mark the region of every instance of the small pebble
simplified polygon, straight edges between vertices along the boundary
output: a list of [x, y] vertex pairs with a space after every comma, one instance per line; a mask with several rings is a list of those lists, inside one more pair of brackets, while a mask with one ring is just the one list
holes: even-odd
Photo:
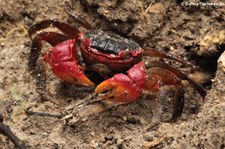
[[147, 142], [152, 141], [153, 141], [154, 137], [155, 136], [151, 133], [147, 133], [149, 134], [146, 134], [143, 136], [145, 141], [149, 141]]
[[90, 133], [92, 137], [93, 136], [95, 135], [95, 132], [92, 132]]
[[107, 135], [109, 136], [105, 136], [105, 141], [112, 140], [113, 138], [113, 136], [111, 135]]
[[97, 148], [99, 144], [94, 141], [91, 141], [90, 143], [90, 147]]
[[47, 132], [43, 132], [45, 133], [42, 133], [43, 137], [48, 137], [48, 133]]
[[123, 139], [119, 139], [116, 141], [118, 148], [121, 148], [123, 144], [124, 140]]

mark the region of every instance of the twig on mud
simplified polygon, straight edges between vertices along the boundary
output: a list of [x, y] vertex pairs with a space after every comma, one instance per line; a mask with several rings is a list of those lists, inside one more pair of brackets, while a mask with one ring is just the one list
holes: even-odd
[[3, 125], [2, 120], [3, 120], [0, 112], [0, 134], [2, 134], [9, 138], [14, 144], [14, 145], [20, 149], [26, 149], [25, 143], [22, 141], [14, 134], [13, 133], [10, 129], [11, 128], [7, 127], [4, 123]]
[[153, 3], [152, 1], [145, 10], [143, 9], [145, 8], [141, 7], [141, 12], [140, 16], [143, 21], [146, 17], [149, 10]]
[[144, 144], [143, 146], [148, 149], [150, 148], [154, 148], [155, 147], [164, 141], [165, 141], [166, 137], [162, 137], [157, 140], [154, 140], [150, 142]]
[[28, 115], [33, 115], [40, 116], [44, 116], [56, 118], [60, 119], [64, 117], [63, 116], [62, 114], [55, 114], [44, 112], [39, 112], [27, 110], [24, 112]]

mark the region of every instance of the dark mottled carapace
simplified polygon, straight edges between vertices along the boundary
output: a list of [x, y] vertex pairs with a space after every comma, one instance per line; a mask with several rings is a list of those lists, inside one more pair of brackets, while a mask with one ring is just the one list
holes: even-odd
[[95, 31], [89, 31], [84, 34], [85, 37], [90, 39], [91, 41], [91, 47], [96, 49], [102, 52], [107, 53], [118, 54], [121, 50], [125, 50], [128, 49], [131, 51], [135, 51], [141, 48], [140, 47], [135, 41], [129, 40], [120, 36], [109, 32], [105, 32], [97, 30]]

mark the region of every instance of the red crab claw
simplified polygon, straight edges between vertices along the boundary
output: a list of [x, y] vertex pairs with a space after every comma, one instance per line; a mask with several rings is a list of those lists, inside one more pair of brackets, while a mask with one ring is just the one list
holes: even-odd
[[46, 53], [45, 53], [43, 57], [44, 61], [48, 62], [54, 74], [62, 80], [65, 81], [76, 84], [88, 86], [92, 86], [95, 84], [87, 78], [81, 69], [82, 69], [82, 66], [78, 65], [76, 58], [77, 58], [77, 54], [75, 40], [67, 40], [57, 45], [51, 49]]
[[143, 90], [144, 85], [146, 81], [146, 69], [143, 62], [139, 62], [139, 63], [135, 65], [127, 71], [127, 75], [123, 74], [115, 74], [113, 77], [106, 80], [100, 84], [99, 84], [95, 90], [95, 92], [98, 96], [99, 97], [103, 99], [115, 101], [120, 102], [130, 102], [136, 100], [141, 94]]

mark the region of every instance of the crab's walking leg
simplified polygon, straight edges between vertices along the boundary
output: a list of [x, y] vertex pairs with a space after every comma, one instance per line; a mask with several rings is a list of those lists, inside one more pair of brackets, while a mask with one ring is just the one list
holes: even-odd
[[191, 65], [189, 64], [185, 61], [182, 59], [178, 57], [173, 56], [159, 51], [149, 48], [147, 49], [145, 49], [143, 54], [144, 56], [155, 57], [163, 58], [173, 60], [186, 65]]
[[[147, 80], [146, 84], [145, 89], [150, 90], [155, 90], [159, 89], [161, 81], [163, 85], [171, 85], [175, 86], [176, 90], [176, 93], [174, 101], [174, 107], [172, 116], [171, 120], [175, 120], [179, 117], [181, 116], [183, 110], [184, 102], [184, 91], [181, 82], [181, 80], [187, 80], [194, 89], [196, 89], [203, 98], [203, 100], [206, 95], [206, 91], [200, 86], [195, 82], [178, 70], [164, 63], [154, 62], [150, 62], [147, 67], [147, 76], [157, 76], [155, 77], [150, 77]], [[159, 78], [161, 79], [156, 79]]]
[[60, 22], [56, 20], [44, 20], [40, 22], [39, 22], [36, 24], [30, 27], [28, 31], [30, 36], [30, 37], [36, 32], [49, 27], [49, 26], [53, 26], [57, 28], [66, 35], [70, 38], [75, 38], [75, 39], [79, 38], [77, 37], [79, 33], [79, 30], [76, 29], [66, 24], [67, 23]]
[[41, 53], [42, 45], [42, 41], [44, 41], [54, 46], [68, 39], [66, 36], [58, 33], [52, 32], [42, 32], [35, 37], [32, 42], [31, 50], [28, 64], [29, 68], [31, 71], [35, 71], [37, 82], [37, 89], [40, 95], [43, 97], [44, 95], [45, 90], [46, 86], [45, 81], [46, 83], [45, 65], [42, 58], [40, 57]]
[[179, 70], [172, 67], [167, 64], [158, 62], [149, 62], [151, 63], [146, 64], [147, 69], [149, 68], [158, 67], [163, 68], [171, 72], [179, 78], [179, 79], [188, 81], [191, 86], [198, 91], [198, 92], [203, 98], [203, 100], [206, 95], [206, 91], [199, 85], [194, 81], [188, 77], [180, 71]]
[[174, 121], [179, 117], [181, 116], [183, 110], [184, 104], [184, 91], [181, 82], [181, 80], [172, 72], [163, 68], [157, 67], [153, 67], [148, 69], [147, 68], [146, 74], [147, 72], [147, 76], [146, 83], [144, 89], [144, 90], [156, 92], [160, 92], [159, 93], [162, 98], [164, 95], [163, 89], [163, 85], [172, 85], [175, 87], [176, 91], [174, 100], [173, 105], [174, 105], [173, 112], [171, 120], [175, 120]]
[[28, 63], [30, 70], [35, 70], [36, 64], [38, 57], [41, 55], [42, 43], [40, 42], [44, 41], [48, 43], [53, 46], [55, 46], [59, 43], [64, 42], [62, 41], [68, 40], [68, 37], [64, 35], [58, 33], [52, 32], [43, 32], [39, 34], [33, 39], [31, 49], [29, 60], [29, 63]]
[[58, 33], [52, 32], [42, 32], [35, 37], [32, 42], [31, 50], [29, 59], [29, 63], [28, 63], [30, 70], [35, 70], [36, 77], [37, 81], [37, 89], [39, 93], [43, 98], [44, 95], [46, 86], [45, 81], [46, 83], [45, 65], [42, 58], [40, 57], [41, 53], [42, 45], [42, 41], [45, 41], [53, 46], [57, 45], [57, 44], [62, 42], [68, 39], [66, 36]]

